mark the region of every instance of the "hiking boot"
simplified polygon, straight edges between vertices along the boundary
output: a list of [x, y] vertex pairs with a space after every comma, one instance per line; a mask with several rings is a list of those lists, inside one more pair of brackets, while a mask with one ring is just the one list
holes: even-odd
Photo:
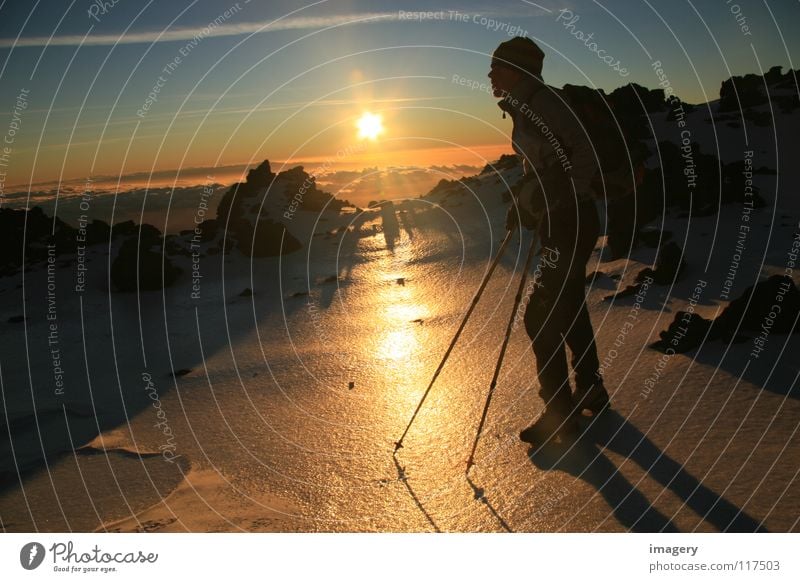
[[564, 441], [576, 437], [580, 431], [576, 420], [573, 416], [564, 414], [549, 407], [534, 423], [520, 432], [520, 439], [524, 442], [537, 446], [547, 442], [559, 440]]
[[603, 384], [602, 378], [597, 375], [591, 383], [576, 383], [576, 389], [572, 399], [575, 405], [575, 414], [580, 415], [583, 410], [588, 410], [593, 415], [597, 415], [609, 406], [609, 396]]

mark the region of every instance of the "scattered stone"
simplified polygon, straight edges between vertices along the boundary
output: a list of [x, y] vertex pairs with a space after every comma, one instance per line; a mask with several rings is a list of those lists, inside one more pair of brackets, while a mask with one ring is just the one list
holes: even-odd
[[10, 323], [20, 323], [25, 321], [25, 316], [23, 315], [15, 315], [17, 316], [12, 316], [8, 318], [7, 322]]
[[632, 285], [629, 285], [624, 289], [610, 295], [604, 297], [603, 301], [610, 301], [636, 295], [640, 290], [642, 286], [642, 283], [636, 283]]
[[405, 286], [405, 278], [401, 277], [396, 279], [396, 281], [398, 285]]
[[[667, 330], [660, 332], [660, 339], [649, 347], [664, 352], [671, 347], [676, 353], [683, 353], [701, 345], [704, 338], [711, 340], [719, 339], [727, 343], [739, 343], [750, 339], [739, 332], [746, 331], [762, 333], [766, 328], [771, 333], [800, 333], [800, 326], [795, 326], [800, 310], [800, 291], [789, 276], [774, 275], [768, 279], [760, 282], [744, 291], [742, 295], [731, 302], [716, 320], [707, 320], [695, 313], [679, 311]], [[775, 309], [775, 305], [780, 305], [780, 311]]]
[[419, 318], [411, 321], [414, 323], [417, 323], [421, 325], [424, 324], [424, 320], [421, 318]]
[[249, 297], [253, 295], [251, 288], [246, 288], [241, 292], [239, 294], [240, 297]]
[[671, 284], [678, 279], [678, 278], [685, 269], [686, 264], [683, 258], [683, 251], [679, 245], [672, 240], [660, 248], [655, 264], [655, 269], [646, 268], [637, 273], [636, 282], [644, 282], [648, 277], [652, 277], [655, 283], [662, 284]]
[[187, 369], [183, 368], [185, 369], [180, 369], [170, 373], [166, 376], [176, 378], [181, 377], [187, 375], [193, 371], [191, 369]]
[[660, 332], [660, 340], [648, 346], [664, 353], [670, 348], [676, 353], [684, 353], [699, 346], [705, 338], [711, 339], [709, 331], [713, 322], [702, 317], [696, 313], [691, 313], [683, 311], [679, 311], [667, 330]]
[[[733, 300], [715, 321], [715, 326], [719, 327], [721, 333], [732, 335], [738, 326], [740, 330], [751, 331], [761, 331], [762, 325], [769, 324], [771, 333], [800, 333], [800, 325], [795, 325], [800, 309], [800, 292], [791, 277], [778, 275], [773, 275], [766, 280], [746, 289], [739, 298]], [[771, 314], [776, 304], [780, 306], [780, 310], [773, 319]]]
[[294, 298], [306, 296], [308, 295], [308, 291], [297, 291], [288, 296], [290, 297], [288, 298]]
[[355, 383], [354, 381], [350, 381], [348, 385], [348, 387], [350, 390], [354, 389], [355, 385]]

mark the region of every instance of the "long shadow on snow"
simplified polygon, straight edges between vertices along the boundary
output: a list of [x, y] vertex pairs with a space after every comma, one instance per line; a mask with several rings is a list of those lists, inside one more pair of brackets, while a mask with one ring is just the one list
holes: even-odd
[[623, 456], [637, 464], [651, 478], [673, 493], [702, 518], [720, 531], [741, 532], [760, 532], [767, 531], [758, 521], [704, 485], [681, 465], [662, 451], [636, 427], [615, 411], [609, 410], [597, 418], [570, 450], [561, 446], [545, 445], [530, 456], [532, 463], [541, 470], [561, 470], [583, 480], [594, 487], [603, 497], [620, 523], [631, 531], [642, 532], [676, 532], [678, 528], [620, 473], [619, 469], [605, 453], [607, 450]]

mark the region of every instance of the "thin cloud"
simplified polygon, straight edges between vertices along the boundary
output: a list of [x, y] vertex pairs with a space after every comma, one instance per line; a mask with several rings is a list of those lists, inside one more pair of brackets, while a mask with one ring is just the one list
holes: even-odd
[[95, 46], [111, 46], [117, 44], [150, 44], [156, 42], [169, 42], [188, 41], [196, 38], [238, 36], [259, 32], [306, 29], [315, 29], [333, 26], [359, 24], [398, 19], [398, 12], [384, 12], [316, 17], [296, 17], [279, 20], [267, 20], [256, 22], [214, 24], [213, 22], [200, 26], [175, 28], [165, 31], [146, 31], [130, 33], [125, 35], [111, 34], [91, 35], [87, 37], [83, 35], [65, 35], [49, 37], [45, 36], [0, 39], [0, 48], [25, 47], [94, 45]]

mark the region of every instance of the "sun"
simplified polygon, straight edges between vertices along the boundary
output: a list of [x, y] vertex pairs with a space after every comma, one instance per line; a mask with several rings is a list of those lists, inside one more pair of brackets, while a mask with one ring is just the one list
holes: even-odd
[[358, 138], [365, 139], [376, 140], [379, 134], [381, 134], [384, 130], [382, 123], [382, 117], [373, 113], [365, 112], [357, 122], [357, 127], [359, 131]]

